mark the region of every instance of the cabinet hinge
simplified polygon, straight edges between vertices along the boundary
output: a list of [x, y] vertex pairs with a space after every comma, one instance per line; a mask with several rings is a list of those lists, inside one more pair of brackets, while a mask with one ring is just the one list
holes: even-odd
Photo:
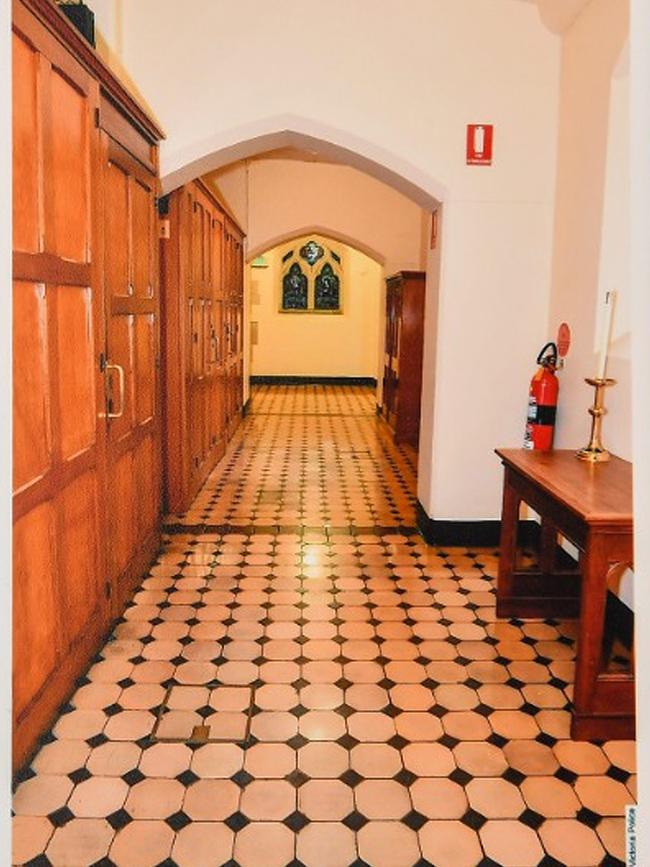
[[104, 374], [106, 367], [106, 358], [103, 352], [100, 352], [98, 361], [99, 365], [99, 371]]

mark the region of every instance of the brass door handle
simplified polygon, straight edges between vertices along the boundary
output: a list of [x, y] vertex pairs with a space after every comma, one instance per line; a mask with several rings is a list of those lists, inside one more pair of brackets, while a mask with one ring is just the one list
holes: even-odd
[[113, 412], [107, 411], [106, 417], [116, 419], [123, 416], [125, 407], [125, 374], [124, 369], [120, 364], [114, 363], [106, 363], [105, 370], [116, 370], [118, 374], [120, 403], [119, 410], [118, 412]]

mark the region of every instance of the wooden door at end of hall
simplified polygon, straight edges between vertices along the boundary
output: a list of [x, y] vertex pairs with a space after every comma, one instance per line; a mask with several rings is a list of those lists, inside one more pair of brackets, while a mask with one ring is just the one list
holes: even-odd
[[105, 363], [107, 395], [106, 419], [107, 431], [107, 507], [110, 538], [109, 571], [113, 593], [113, 610], [115, 615], [122, 609], [136, 582], [155, 554], [159, 544], [161, 497], [159, 384], [159, 308], [157, 266], [156, 175], [134, 158], [128, 150], [102, 129], [101, 144], [103, 171], [104, 292], [106, 325]]

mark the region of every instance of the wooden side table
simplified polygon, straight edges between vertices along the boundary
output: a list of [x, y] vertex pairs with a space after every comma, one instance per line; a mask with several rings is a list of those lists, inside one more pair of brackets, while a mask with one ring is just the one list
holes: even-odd
[[[496, 449], [505, 467], [499, 566], [497, 584], [497, 616], [522, 618], [579, 617], [579, 625], [571, 736], [578, 740], [630, 738], [634, 736], [634, 673], [603, 671], [602, 655], [608, 573], [613, 567], [633, 563], [632, 464], [614, 456], [608, 463], [592, 464], [577, 460], [573, 451], [559, 450], [544, 452], [519, 449]], [[516, 555], [520, 502], [526, 502], [541, 518], [541, 546], [538, 571], [517, 570]], [[580, 570], [572, 572], [556, 568], [557, 533], [572, 542], [581, 551]]]

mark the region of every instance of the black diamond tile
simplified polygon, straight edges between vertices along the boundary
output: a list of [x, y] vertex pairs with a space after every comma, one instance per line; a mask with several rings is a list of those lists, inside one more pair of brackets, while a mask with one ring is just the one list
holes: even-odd
[[449, 774], [449, 779], [461, 786], [464, 787], [473, 779], [471, 775], [465, 771], [459, 768], [457, 768]]
[[460, 743], [459, 740], [445, 733], [443, 736], [438, 739], [438, 743], [448, 748], [448, 749], [452, 749]]
[[355, 771], [351, 769], [348, 769], [340, 775], [339, 780], [340, 780], [350, 787], [354, 788], [365, 779]]
[[297, 833], [305, 827], [310, 821], [301, 811], [295, 811], [284, 819], [284, 824], [295, 833]]
[[238, 811], [229, 816], [225, 821], [225, 823], [232, 831], [236, 832], [240, 830], [250, 823], [250, 820], [244, 814]]
[[398, 750], [401, 750], [408, 746], [410, 742], [399, 734], [396, 734], [387, 741], [390, 746]]
[[180, 773], [176, 776], [176, 780], [180, 781], [186, 788], [200, 779], [201, 778], [192, 771], [188, 769]]
[[145, 779], [145, 776], [139, 769], [135, 768], [122, 775], [122, 780], [128, 784], [129, 786], [133, 786]]
[[308, 712], [308, 708], [307, 708], [302, 705], [297, 705], [289, 710], [291, 714], [299, 718]]
[[85, 768], [80, 768], [68, 774], [68, 778], [76, 785], [90, 778], [93, 775]]
[[519, 821], [523, 823], [534, 830], [537, 830], [542, 825], [546, 818], [532, 809], [526, 809], [519, 817]]
[[198, 708], [196, 712], [204, 719], [214, 714], [215, 713], [215, 709], [209, 705], [205, 705], [200, 708]]
[[87, 739], [86, 738], [86, 742], [91, 748], [95, 748], [104, 744], [109, 740], [107, 736], [103, 733], [99, 733]]
[[230, 779], [234, 782], [241, 788], [245, 788], [249, 783], [253, 781], [254, 777], [246, 771], [242, 769], [236, 772]]
[[502, 774], [502, 778], [515, 785], [519, 787], [524, 780], [526, 779], [525, 775], [513, 768], [509, 768]]
[[355, 809], [342, 820], [343, 824], [353, 831], [359, 831], [369, 820]]
[[48, 818], [54, 827], [62, 827], [76, 817], [66, 805], [49, 814]]
[[490, 743], [495, 746], [499, 748], [504, 747], [508, 743], [508, 739], [502, 736], [497, 733], [493, 732], [485, 739]]
[[29, 861], [24, 863], [24, 867], [52, 867], [52, 863], [49, 859], [45, 854], [42, 853], [37, 856]]
[[402, 822], [414, 831], [418, 831], [427, 821], [427, 818], [422, 814], [415, 810], [411, 810], [407, 815], [402, 818]]
[[174, 831], [178, 832], [191, 823], [190, 817], [181, 810], [168, 817], [165, 821]]
[[359, 744], [359, 741], [348, 733], [346, 733], [336, 740], [336, 744], [337, 743], [347, 750], [351, 750], [351, 749]]
[[441, 718], [447, 714], [448, 710], [440, 705], [438, 704], [432, 707], [429, 712], [436, 717]]
[[402, 769], [394, 775], [393, 779], [406, 787], [410, 787], [417, 779], [417, 775], [406, 769]]
[[625, 867], [624, 862], [617, 859], [611, 855], [612, 854], [607, 853], [604, 858], [601, 862], [600, 867]]
[[549, 747], [553, 747], [559, 740], [545, 732], [540, 732], [534, 739], [539, 743]]
[[291, 748], [296, 750], [301, 748], [309, 742], [307, 738], [299, 734], [298, 733], [286, 742]]
[[586, 807], [582, 807], [577, 813], [576, 818], [582, 823], [593, 829], [600, 823], [602, 817]]
[[572, 785], [578, 779], [578, 775], [572, 771], [563, 767], [561, 767], [555, 772], [554, 776], [558, 779], [562, 781]]
[[461, 822], [472, 829], [477, 831], [484, 825], [487, 820], [486, 817], [471, 808], [470, 807], [461, 818]]
[[624, 783], [628, 781], [631, 775], [630, 773], [623, 769], [613, 765], [611, 765], [606, 772], [606, 775], [615, 780]]
[[132, 817], [123, 809], [116, 811], [107, 817], [107, 820], [113, 829], [117, 831], [124, 827], [128, 824], [133, 821]]
[[285, 776], [285, 780], [296, 788], [298, 788], [308, 781], [309, 781], [310, 777], [299, 769], [296, 769]]
[[358, 711], [346, 704], [344, 704], [335, 709], [337, 713], [342, 716], [346, 719]]

